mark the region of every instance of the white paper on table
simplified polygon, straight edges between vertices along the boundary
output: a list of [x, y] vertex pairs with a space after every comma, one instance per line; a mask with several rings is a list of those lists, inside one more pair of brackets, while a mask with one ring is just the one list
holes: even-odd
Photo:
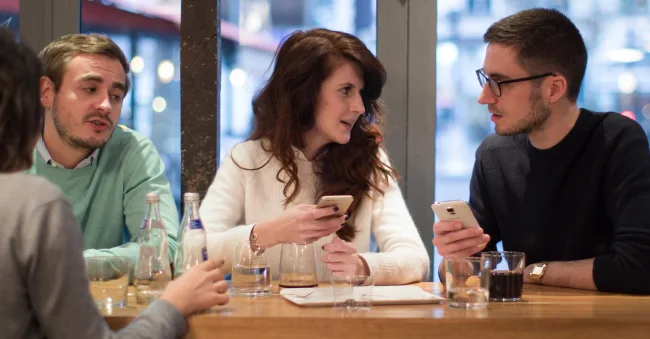
[[[374, 286], [372, 289], [372, 305], [399, 305], [422, 304], [430, 304], [443, 303], [446, 299], [424, 291], [419, 286], [406, 285], [402, 286]], [[300, 306], [312, 307], [325, 306], [331, 306], [335, 303], [331, 286], [321, 288], [284, 288], [279, 292], [285, 299]]]

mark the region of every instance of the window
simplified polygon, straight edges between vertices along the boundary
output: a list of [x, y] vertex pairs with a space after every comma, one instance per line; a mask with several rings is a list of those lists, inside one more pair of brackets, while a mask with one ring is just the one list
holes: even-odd
[[125, 98], [119, 123], [135, 130], [151, 139], [165, 164], [166, 172], [177, 207], [181, 208], [181, 174], [180, 49], [180, 0], [115, 0], [111, 2], [82, 0], [81, 33], [104, 33], [117, 43], [130, 61], [132, 88]]
[[469, 12], [476, 15], [481, 14], [488, 14], [490, 9], [490, 0], [469, 0]]
[[[480, 91], [474, 71], [482, 66], [486, 46], [482, 40], [482, 35], [490, 24], [519, 10], [541, 6], [556, 8], [570, 17], [580, 30], [588, 49], [589, 61], [578, 105], [592, 110], [620, 112], [634, 118], [650, 133], [650, 32], [649, 7], [646, 0], [613, 1], [591, 0], [491, 0], [489, 12], [476, 15], [461, 6], [453, 7], [443, 1], [438, 1], [437, 88], [437, 102], [435, 200], [469, 199], [469, 183], [474, 161], [474, 152], [481, 142], [493, 129], [487, 109], [476, 102]], [[435, 254], [436, 271], [441, 258]]]
[[20, 0], [4, 0], [0, 2], [0, 27], [8, 27], [11, 31], [15, 32], [16, 36], [18, 35], [19, 27], [19, 4]]
[[246, 139], [251, 131], [252, 115], [252, 99], [270, 74], [273, 56], [281, 40], [295, 30], [320, 27], [343, 31], [357, 35], [374, 54], [376, 50], [376, 0], [356, 0], [350, 1], [326, 0], [221, 0], [222, 20], [222, 41], [221, 102], [220, 159], [237, 143]]

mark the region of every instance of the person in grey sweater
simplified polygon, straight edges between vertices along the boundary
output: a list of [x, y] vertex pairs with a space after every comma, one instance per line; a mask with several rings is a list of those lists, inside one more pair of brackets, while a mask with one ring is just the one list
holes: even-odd
[[0, 273], [0, 321], [1, 337], [18, 339], [47, 338], [174, 338], [182, 336], [187, 330], [185, 316], [228, 301], [227, 284], [214, 261], [208, 261], [191, 269], [178, 279], [171, 282], [160, 299], [155, 301], [125, 328], [116, 333], [111, 330], [96, 307], [90, 292], [83, 255], [82, 237], [80, 227], [74, 216], [71, 206], [58, 188], [41, 178], [21, 173], [32, 165], [34, 147], [42, 130], [44, 114], [39, 102], [39, 82], [42, 76], [42, 67], [35, 53], [23, 44], [17, 43], [7, 30], [0, 28], [0, 130]]

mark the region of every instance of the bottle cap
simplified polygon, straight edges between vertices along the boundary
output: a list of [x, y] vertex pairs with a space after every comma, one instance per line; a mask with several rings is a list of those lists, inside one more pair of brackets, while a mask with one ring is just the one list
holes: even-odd
[[153, 203], [158, 202], [160, 201], [160, 197], [159, 194], [155, 193], [148, 193], [146, 196], [146, 202], [149, 203]]
[[200, 201], [200, 197], [199, 193], [191, 192], [189, 192], [184, 194], [184, 200], [186, 203], [189, 202], [198, 202]]

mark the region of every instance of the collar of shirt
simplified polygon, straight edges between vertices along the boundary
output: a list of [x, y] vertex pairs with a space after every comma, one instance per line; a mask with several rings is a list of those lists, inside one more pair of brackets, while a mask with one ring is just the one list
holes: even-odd
[[[39, 154], [44, 160], [47, 164], [54, 167], [65, 168], [65, 167], [55, 162], [50, 155], [41, 136], [37, 143], [36, 148]], [[97, 155], [99, 148], [97, 148], [86, 158], [79, 163], [74, 169], [77, 169], [92, 165], [93, 162]]]

